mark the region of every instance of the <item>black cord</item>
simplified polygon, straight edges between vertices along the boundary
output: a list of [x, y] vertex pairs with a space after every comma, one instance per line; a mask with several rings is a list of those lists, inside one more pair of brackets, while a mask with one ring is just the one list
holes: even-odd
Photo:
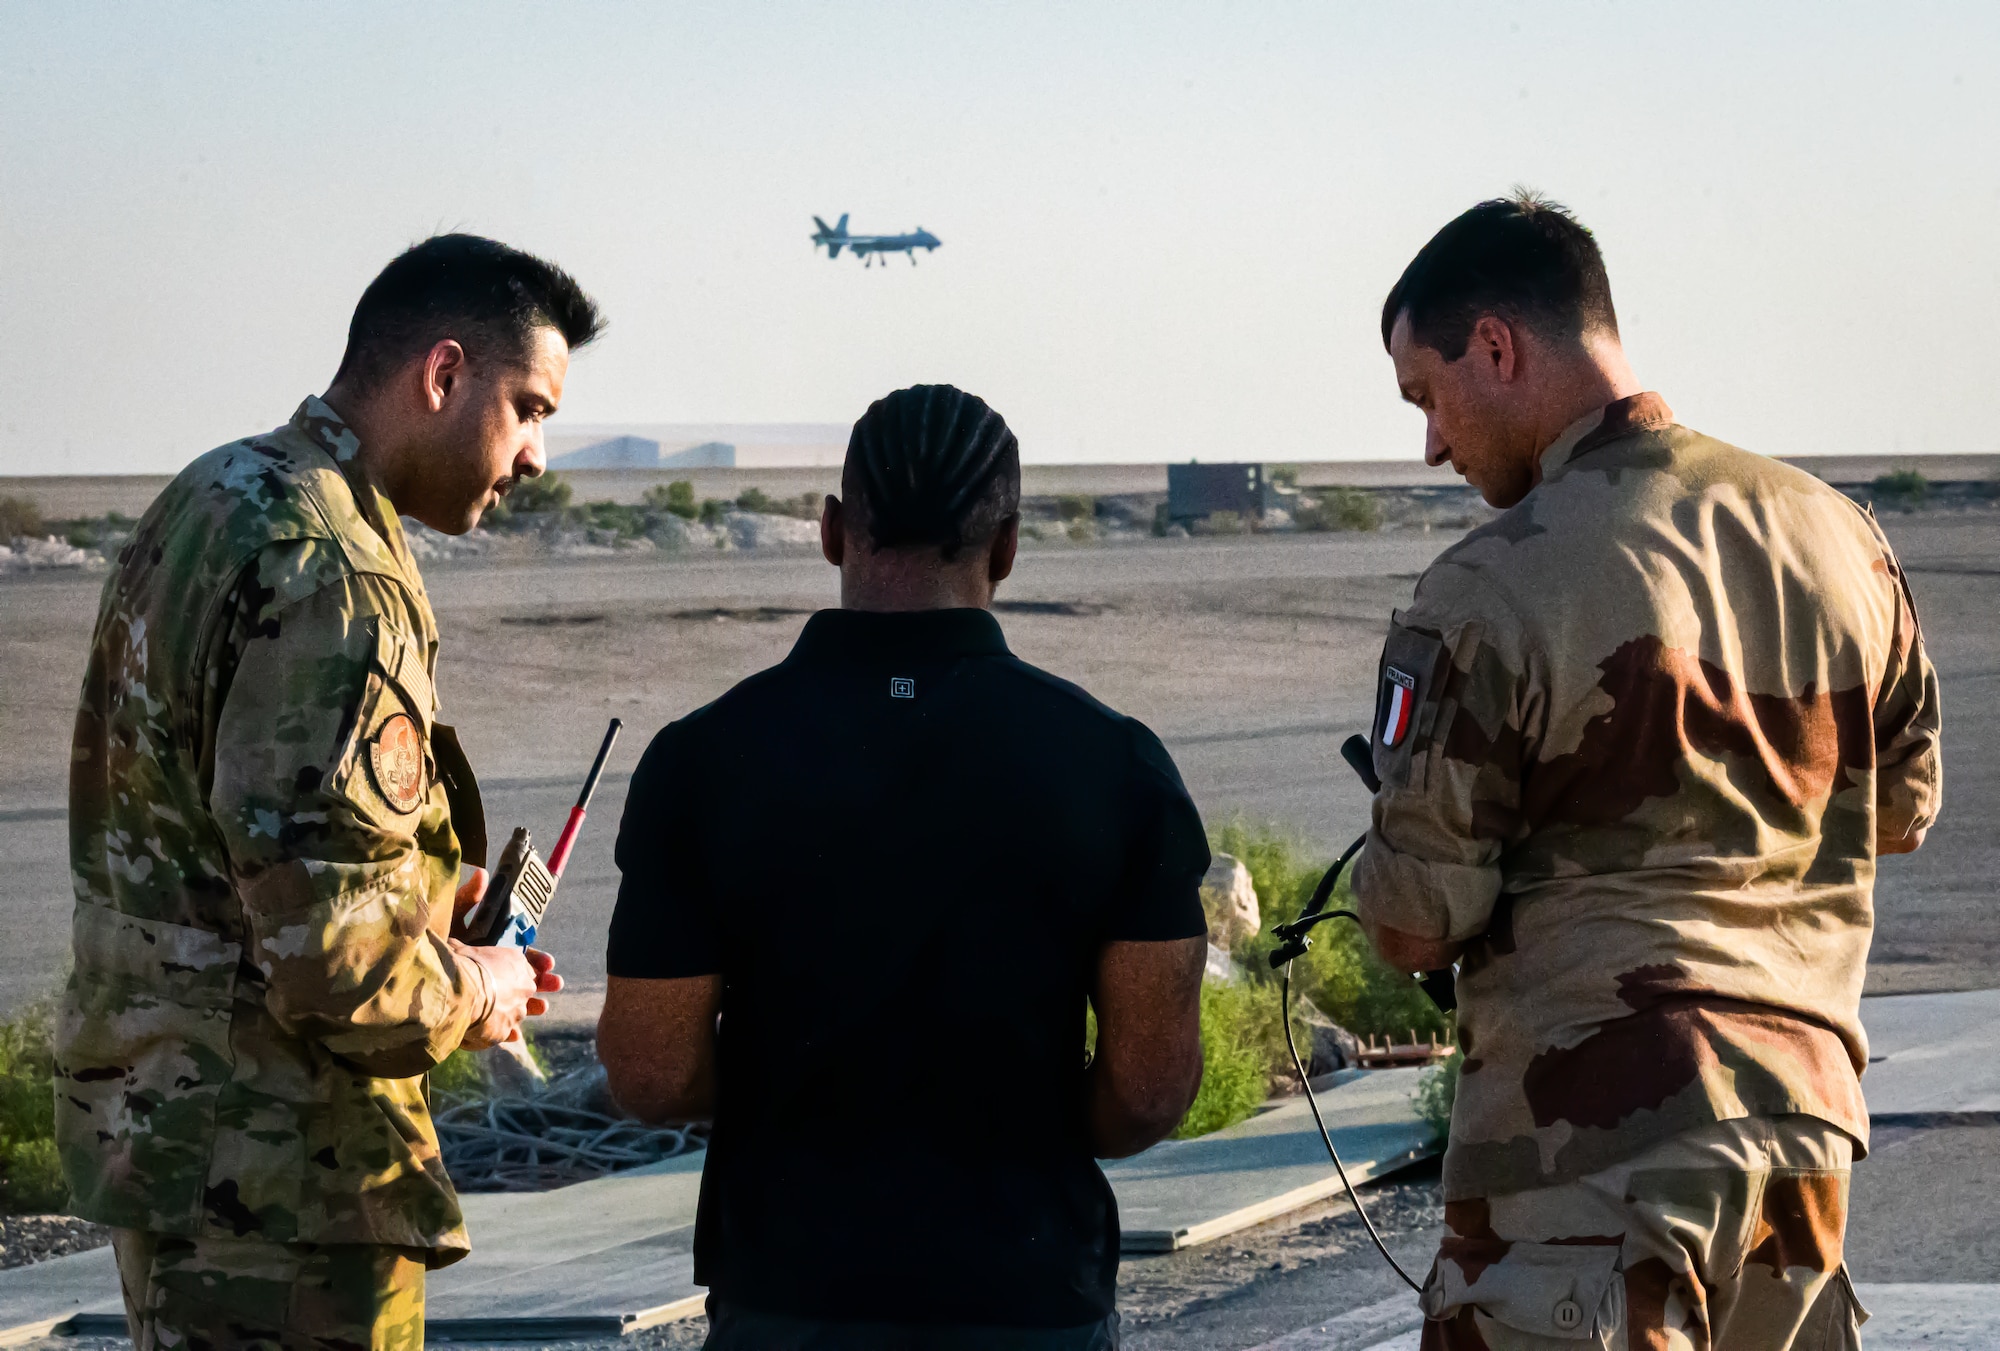
[[1371, 1220], [1344, 1168], [1324, 1121], [1294, 1039], [1290, 1017], [1291, 965], [1288, 961], [1283, 968], [1281, 1010], [1287, 1047], [1319, 1132], [1349, 1199], [1363, 1223], [1369, 1236], [1384, 1259], [1413, 1291], [1422, 1293], [1423, 1286], [1411, 1277], [1390, 1252]]

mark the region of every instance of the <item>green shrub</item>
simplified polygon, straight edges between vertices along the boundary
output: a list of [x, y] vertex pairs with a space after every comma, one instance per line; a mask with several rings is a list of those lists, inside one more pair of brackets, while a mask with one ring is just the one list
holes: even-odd
[[15, 537], [40, 537], [44, 530], [43, 519], [37, 506], [31, 499], [15, 496], [0, 497], [0, 544], [8, 543]]
[[434, 1099], [440, 1103], [468, 1101], [485, 1096], [490, 1088], [482, 1065], [474, 1053], [460, 1048], [428, 1072], [429, 1087]]
[[1173, 525], [1168, 503], [1163, 501], [1156, 505], [1152, 523], [1152, 534], [1157, 537], [1164, 537]]
[[1196, 523], [1196, 533], [1219, 535], [1232, 535], [1245, 533], [1248, 528], [1245, 518], [1238, 512], [1225, 510], [1210, 513]]
[[635, 538], [645, 533], [646, 515], [643, 508], [606, 501], [591, 502], [584, 508], [589, 524], [597, 528], [613, 532], [622, 538]]
[[1095, 515], [1096, 504], [1094, 498], [1085, 494], [1061, 494], [1056, 498], [1057, 518], [1066, 523], [1092, 520]]
[[721, 524], [731, 504], [719, 499], [706, 499], [700, 504], [699, 517], [702, 524], [712, 526]]
[[1265, 1099], [1270, 1069], [1268, 1049], [1261, 1044], [1260, 1006], [1275, 1004], [1268, 990], [1256, 985], [1228, 985], [1203, 981], [1200, 1018], [1204, 1075], [1198, 1095], [1172, 1136], [1181, 1140], [1208, 1134], [1248, 1118]]
[[1928, 497], [1931, 485], [1921, 472], [1912, 469], [1883, 474], [1871, 482], [1873, 496], [1896, 500], [1906, 511], [1920, 506]]
[[100, 536], [95, 521], [76, 521], [68, 524], [64, 531], [65, 541], [73, 547], [86, 550], [96, 548], [100, 542]]
[[752, 485], [743, 490], [736, 499], [735, 505], [741, 510], [763, 514], [775, 514], [781, 510], [780, 505], [759, 488]]
[[[1451, 1028], [1443, 1015], [1409, 976], [1391, 969], [1378, 958], [1355, 922], [1337, 917], [1314, 929], [1312, 948], [1293, 964], [1294, 989], [1342, 1027], [1363, 1036], [1406, 1036], [1410, 1032], [1448, 1034]], [[1273, 825], [1237, 815], [1210, 829], [1211, 849], [1239, 858], [1249, 870], [1260, 903], [1261, 933], [1237, 947], [1236, 954], [1254, 980], [1268, 982], [1277, 978], [1268, 966], [1268, 955], [1277, 945], [1271, 926], [1300, 914], [1330, 861], [1315, 855], [1298, 836]], [[1352, 893], [1344, 874], [1329, 904], [1333, 908], [1353, 909]]]
[[1269, 472], [1270, 482], [1281, 488], [1294, 489], [1298, 487], [1300, 471], [1299, 466], [1288, 464], [1273, 466]]
[[647, 489], [642, 501], [648, 509], [692, 520], [699, 515], [700, 509], [697, 504], [692, 483], [685, 480], [677, 480], [664, 485], [655, 485]]
[[54, 1143], [52, 1062], [53, 1008], [46, 1000], [31, 1006], [0, 1026], [0, 1211], [15, 1213], [45, 1213], [63, 1210], [68, 1201]]
[[551, 471], [538, 477], [520, 479], [504, 500], [511, 514], [533, 514], [564, 511], [569, 505], [573, 494], [572, 486]]
[[1455, 1049], [1443, 1062], [1423, 1070], [1415, 1097], [1415, 1104], [1419, 1117], [1431, 1127], [1434, 1141], [1441, 1146], [1448, 1142], [1450, 1124], [1463, 1062], [1463, 1053]]
[[1374, 496], [1362, 490], [1344, 485], [1318, 490], [1317, 500], [1301, 503], [1293, 512], [1294, 525], [1299, 529], [1309, 531], [1373, 531], [1379, 529], [1382, 521], [1380, 506]]

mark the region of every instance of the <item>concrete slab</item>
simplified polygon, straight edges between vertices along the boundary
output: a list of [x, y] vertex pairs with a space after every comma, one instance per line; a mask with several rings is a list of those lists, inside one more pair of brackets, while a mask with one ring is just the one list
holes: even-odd
[[1871, 1115], [1877, 1124], [1898, 1124], [1898, 1118], [1911, 1119], [1902, 1124], [1920, 1124], [1927, 1114], [2000, 1111], [2000, 990], [1874, 997], [1862, 1000], [1862, 1018], [1869, 1035], [1871, 1063], [1862, 1080]]
[[[1341, 1185], [1318, 1134], [1304, 1097], [1285, 1100], [1235, 1127], [1194, 1140], [1163, 1143], [1135, 1157], [1107, 1164], [1104, 1169], [1118, 1199], [1126, 1253], [1171, 1251], [1208, 1242], [1332, 1195]], [[1354, 1071], [1351, 1079], [1318, 1096], [1330, 1132], [1354, 1183], [1376, 1177], [1434, 1153], [1427, 1126], [1417, 1119], [1411, 1101], [1421, 1070]]]
[[[547, 1193], [468, 1195], [463, 1203], [476, 1246], [471, 1256], [428, 1277], [426, 1335], [438, 1340], [618, 1335], [701, 1312], [706, 1293], [692, 1282], [691, 1245], [702, 1157], [698, 1154]], [[98, 1249], [0, 1273], [0, 1348], [35, 1338], [58, 1326], [77, 1334], [115, 1334], [124, 1330], [116, 1271], [109, 1249]]]
[[[701, 1312], [706, 1293], [692, 1281], [692, 1240], [703, 1155], [697, 1154], [546, 1193], [469, 1195], [463, 1199], [476, 1250], [463, 1261], [429, 1276], [425, 1332], [438, 1341], [618, 1335]], [[1128, 1251], [1169, 1251], [1208, 1242], [1330, 1195], [1340, 1187], [1303, 1098], [1283, 1101], [1241, 1125], [1199, 1140], [1167, 1143], [1106, 1169], [1118, 1198]], [[100, 1249], [0, 1273], [0, 1346], [33, 1339], [56, 1327], [82, 1334], [116, 1334], [123, 1326], [116, 1273], [108, 1249]], [[1410, 1106], [1419, 1070], [1356, 1071], [1319, 1096], [1330, 1130], [1356, 1183], [1428, 1154], [1428, 1133]]]

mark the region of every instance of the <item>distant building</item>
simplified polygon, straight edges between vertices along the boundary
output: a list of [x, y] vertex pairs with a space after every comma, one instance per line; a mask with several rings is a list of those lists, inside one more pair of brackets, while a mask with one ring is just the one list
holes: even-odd
[[562, 427], [558, 419], [545, 434], [552, 468], [565, 469], [732, 468], [837, 467], [843, 463], [850, 427], [836, 424], [649, 424]]
[[1207, 463], [1168, 464], [1168, 519], [1184, 523], [1225, 511], [1260, 520], [1268, 510], [1282, 505], [1284, 496], [1265, 465], [1245, 463]]

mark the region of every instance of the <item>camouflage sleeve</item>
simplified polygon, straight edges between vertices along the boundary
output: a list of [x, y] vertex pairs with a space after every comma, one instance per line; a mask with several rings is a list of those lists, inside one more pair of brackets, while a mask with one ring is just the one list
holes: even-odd
[[306, 541], [265, 552], [239, 587], [238, 657], [216, 727], [210, 812], [222, 835], [246, 916], [246, 951], [267, 981], [266, 1002], [278, 1023], [372, 1074], [400, 1078], [423, 1072], [450, 1054], [491, 1001], [483, 969], [460, 960], [444, 940], [459, 859], [442, 793], [427, 765], [432, 698], [419, 650], [397, 618], [405, 603], [386, 580], [335, 569], [322, 586], [310, 576], [324, 543]]
[[1445, 567], [1426, 575], [1412, 608], [1394, 615], [1381, 662], [1371, 750], [1382, 787], [1375, 797], [1367, 843], [1355, 866], [1354, 885], [1359, 911], [1368, 922], [1430, 940], [1465, 941], [1485, 931], [1501, 887], [1501, 849], [1519, 831], [1525, 719], [1531, 700], [1523, 631], [1510, 606], [1461, 569]]
[[1942, 789], [1940, 692], [1937, 676], [1925, 650], [1920, 623], [1906, 578], [1889, 554], [1897, 579], [1898, 603], [1895, 634], [1890, 662], [1874, 708], [1874, 736], [1877, 762], [1876, 801], [1878, 839], [1903, 839], [1935, 822], [1941, 809]]

